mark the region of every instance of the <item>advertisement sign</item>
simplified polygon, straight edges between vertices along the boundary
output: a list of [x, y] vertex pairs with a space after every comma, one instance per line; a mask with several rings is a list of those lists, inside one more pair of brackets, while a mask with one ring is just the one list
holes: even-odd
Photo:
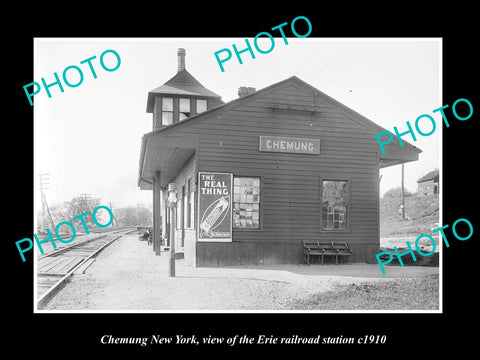
[[200, 172], [198, 184], [199, 188], [198, 193], [198, 232], [198, 241], [209, 241], [228, 242], [232, 241], [232, 181], [233, 175], [228, 173], [220, 173]]

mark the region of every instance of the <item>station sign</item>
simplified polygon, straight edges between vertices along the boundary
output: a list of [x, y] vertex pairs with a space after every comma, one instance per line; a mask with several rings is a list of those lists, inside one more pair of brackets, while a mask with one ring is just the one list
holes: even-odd
[[289, 137], [267, 136], [259, 136], [259, 151], [264, 152], [296, 153], [301, 154], [309, 154], [316, 155], [320, 154], [320, 139], [296, 138]]

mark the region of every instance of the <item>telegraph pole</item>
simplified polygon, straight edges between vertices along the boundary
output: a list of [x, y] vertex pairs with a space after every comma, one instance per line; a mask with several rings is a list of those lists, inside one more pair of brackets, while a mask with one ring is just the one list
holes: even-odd
[[[113, 206], [112, 202], [109, 202], [109, 207], [112, 212], [113, 215]], [[118, 223], [115, 216], [113, 216], [113, 219], [117, 227], [118, 227]], [[112, 223], [112, 228], [113, 226], [113, 221]]]
[[88, 200], [90, 199], [90, 195], [92, 194], [88, 194], [84, 193], [85, 194], [80, 194], [80, 197], [83, 197], [83, 199], [89, 210], [91, 212], [90, 202], [89, 204]]
[[49, 179], [48, 176], [50, 175], [47, 173], [43, 173], [45, 174], [40, 173], [39, 176], [39, 183], [41, 195], [42, 207], [42, 219], [48, 219], [52, 227], [52, 229], [55, 228], [49, 209], [44, 190], [45, 190], [49, 189], [48, 185], [51, 185], [48, 183]]
[[47, 186], [50, 184], [45, 181], [49, 181], [48, 177], [47, 179], [46, 177], [50, 174], [41, 174], [40, 172], [39, 177], [39, 185], [41, 194], [42, 208], [42, 213], [45, 213], [46, 209], [46, 204], [44, 190], [49, 189]]

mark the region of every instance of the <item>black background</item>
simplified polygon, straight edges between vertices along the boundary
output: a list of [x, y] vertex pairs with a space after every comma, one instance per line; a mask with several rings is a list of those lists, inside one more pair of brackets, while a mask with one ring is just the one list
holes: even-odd
[[[4, 86], [2, 94], [4, 136], [2, 143], [4, 205], [2, 255], [6, 262], [3, 276], [4, 320], [3, 351], [12, 350], [14, 355], [43, 355], [55, 358], [84, 355], [95, 356], [109, 355], [162, 357], [168, 353], [233, 352], [238, 354], [263, 351], [268, 355], [322, 356], [350, 352], [354, 355], [386, 357], [397, 355], [404, 357], [417, 357], [423, 354], [432, 355], [450, 349], [464, 354], [475, 345], [476, 281], [475, 261], [478, 256], [479, 221], [474, 206], [478, 197], [476, 168], [479, 163], [477, 159], [476, 141], [480, 109], [477, 91], [473, 91], [479, 80], [477, 48], [478, 39], [473, 32], [479, 21], [473, 18], [474, 7], [457, 2], [425, 8], [405, 3], [385, 3], [383, 7], [358, 3], [354, 6], [344, 2], [333, 8], [321, 3], [302, 6], [299, 2], [270, 5], [263, 9], [243, 3], [197, 3], [194, 10], [191, 4], [178, 2], [170, 7], [160, 3], [133, 4], [110, 3], [101, 11], [98, 4], [85, 3], [48, 8], [44, 3], [8, 11], [2, 24], [4, 49], [2, 57]], [[451, 224], [459, 218], [467, 218], [474, 225], [474, 235], [467, 241], [450, 240], [450, 248], [443, 251], [443, 314], [347, 314], [33, 314], [33, 261], [31, 252], [23, 264], [14, 245], [16, 240], [32, 236], [33, 212], [33, 110], [26, 99], [22, 86], [33, 81], [33, 37], [236, 37], [247, 38], [301, 15], [308, 17], [314, 27], [310, 37], [443, 37], [443, 104], [449, 104], [446, 114], [451, 119], [449, 128], [443, 128], [443, 224]], [[174, 346], [102, 345], [99, 338], [105, 334], [123, 337], [150, 337], [153, 333], [175, 338], [175, 334], [226, 337], [237, 335], [253, 337], [259, 334], [289, 337], [296, 334], [303, 337], [387, 335], [387, 342], [383, 345], [258, 346], [250, 345], [230, 347], [226, 345]], [[467, 98], [473, 104], [474, 114], [468, 121], [457, 121], [451, 114], [451, 105], [459, 98]]]

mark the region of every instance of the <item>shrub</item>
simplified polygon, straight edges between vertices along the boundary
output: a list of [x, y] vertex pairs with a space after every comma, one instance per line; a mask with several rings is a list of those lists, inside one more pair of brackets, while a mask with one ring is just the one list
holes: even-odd
[[[401, 187], [396, 187], [398, 188], [393, 188], [387, 191], [383, 196], [385, 198], [400, 198], [401, 196]], [[413, 196], [414, 194], [409, 191], [405, 189], [404, 192], [404, 196], [407, 197]]]

